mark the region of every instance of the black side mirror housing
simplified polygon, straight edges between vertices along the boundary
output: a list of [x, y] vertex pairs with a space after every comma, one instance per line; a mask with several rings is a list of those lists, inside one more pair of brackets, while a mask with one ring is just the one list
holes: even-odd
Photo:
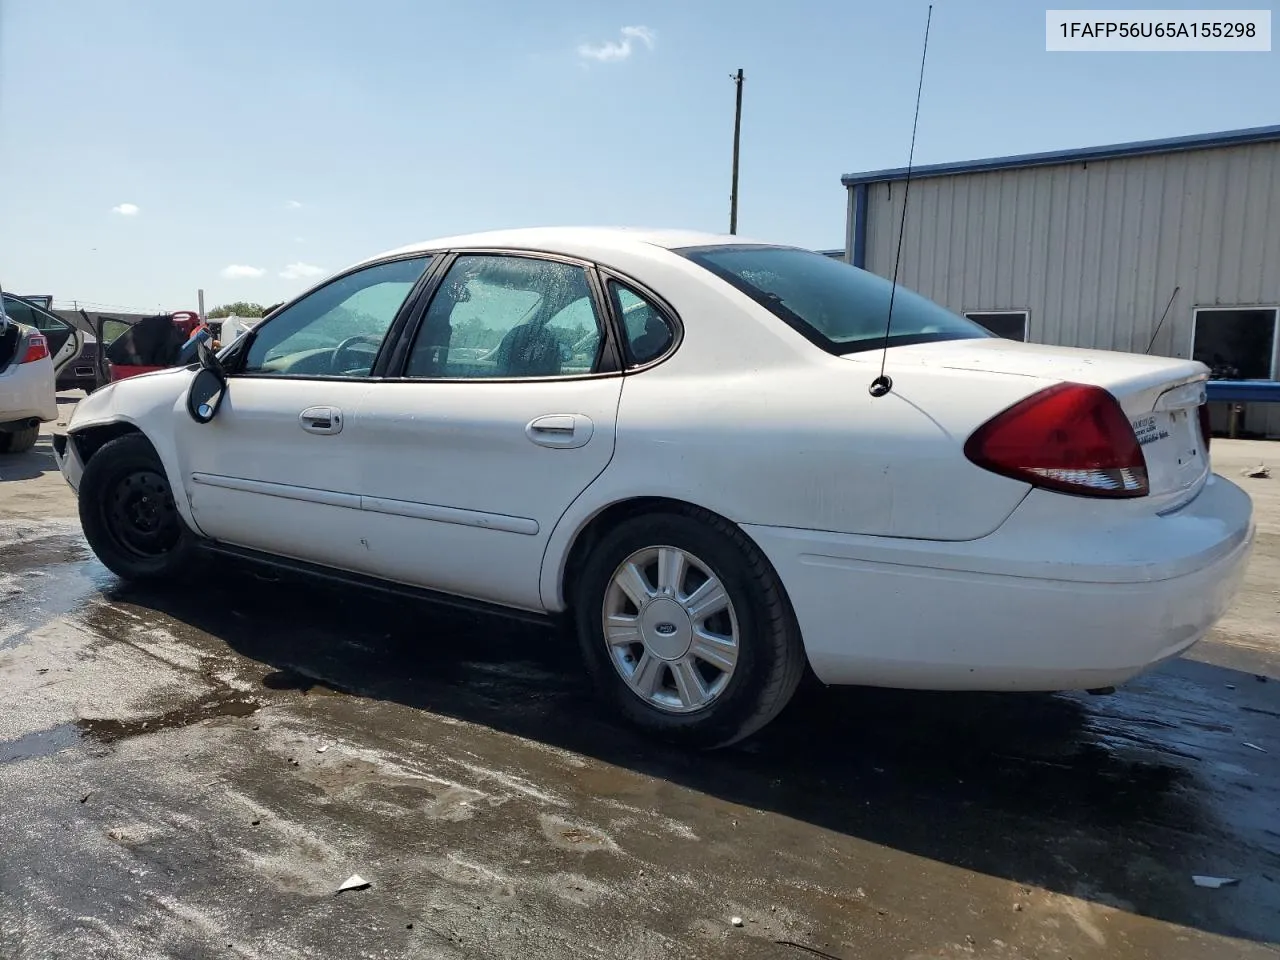
[[214, 419], [225, 395], [227, 383], [221, 371], [202, 366], [195, 375], [189, 387], [186, 402], [189, 415], [198, 423], [207, 423]]

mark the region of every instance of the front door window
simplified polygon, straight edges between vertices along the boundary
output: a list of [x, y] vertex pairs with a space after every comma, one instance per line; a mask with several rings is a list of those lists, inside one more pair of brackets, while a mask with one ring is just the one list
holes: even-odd
[[376, 264], [345, 276], [318, 289], [262, 323], [256, 331], [240, 374], [263, 376], [321, 376], [351, 378], [368, 377], [394, 319], [430, 261], [430, 255]]

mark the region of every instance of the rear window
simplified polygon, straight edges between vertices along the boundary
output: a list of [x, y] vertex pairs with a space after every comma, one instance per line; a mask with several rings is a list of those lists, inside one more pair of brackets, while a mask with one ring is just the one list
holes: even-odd
[[[736, 287], [823, 349], [839, 355], [880, 348], [885, 342], [885, 330], [893, 284], [886, 279], [821, 254], [796, 248], [755, 245], [729, 245], [679, 249], [675, 251]], [[893, 296], [893, 313], [888, 345], [893, 346], [949, 340], [992, 337], [984, 328], [899, 285]]]

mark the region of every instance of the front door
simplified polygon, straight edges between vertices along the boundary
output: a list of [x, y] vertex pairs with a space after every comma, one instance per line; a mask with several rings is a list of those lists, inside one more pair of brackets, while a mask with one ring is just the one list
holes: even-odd
[[530, 610], [540, 610], [539, 575], [548, 537], [571, 503], [604, 469], [613, 455], [617, 409], [622, 383], [605, 330], [604, 311], [593, 292], [589, 272], [581, 265], [533, 256], [463, 254], [449, 267], [424, 315], [400, 377], [372, 384], [357, 410], [367, 454], [360, 457], [369, 571], [385, 578]]
[[204, 425], [184, 416], [174, 417], [183, 482], [197, 525], [206, 536], [227, 543], [353, 571], [365, 569], [359, 489], [363, 470], [360, 460], [369, 447], [358, 411], [371, 386], [373, 365], [393, 322], [431, 258], [421, 255], [363, 267], [320, 287], [260, 324], [230, 365], [228, 387], [216, 418]]

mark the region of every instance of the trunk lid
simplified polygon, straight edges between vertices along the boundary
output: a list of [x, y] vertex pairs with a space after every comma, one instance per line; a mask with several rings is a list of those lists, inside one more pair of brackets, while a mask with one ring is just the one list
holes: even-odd
[[1199, 426], [1198, 407], [1205, 402], [1209, 369], [1197, 361], [1117, 352], [1030, 344], [996, 338], [938, 342], [889, 349], [890, 365], [919, 366], [1022, 377], [1042, 381], [1032, 390], [1058, 382], [1075, 382], [1103, 387], [1116, 397], [1134, 429], [1146, 459], [1152, 497], [1175, 496], [1196, 487], [1209, 472], [1209, 461]]

